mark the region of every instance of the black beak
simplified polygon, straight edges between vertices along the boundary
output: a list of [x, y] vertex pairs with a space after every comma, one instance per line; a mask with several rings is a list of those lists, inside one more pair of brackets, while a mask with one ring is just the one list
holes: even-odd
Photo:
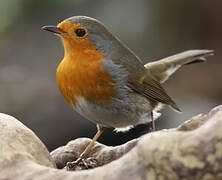
[[55, 26], [44, 26], [40, 29], [44, 30], [58, 34], [66, 33], [63, 31], [59, 28]]

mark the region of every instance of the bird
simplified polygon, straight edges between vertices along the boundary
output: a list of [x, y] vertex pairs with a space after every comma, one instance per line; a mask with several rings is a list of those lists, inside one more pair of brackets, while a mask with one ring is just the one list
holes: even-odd
[[116, 36], [112, 34], [106, 26], [98, 20], [87, 16], [74, 16], [61, 21], [57, 26], [43, 26], [42, 29], [53, 33], [57, 35], [61, 38], [64, 48], [64, 57], [58, 67], [56, 72], [58, 86], [62, 94], [66, 100], [73, 108], [77, 112], [84, 117], [97, 125], [97, 133], [89, 144], [76, 161], [66, 163], [70, 169], [84, 161], [94, 144], [104, 131], [104, 128], [109, 127], [115, 128], [118, 131], [125, 131], [137, 125], [152, 122], [152, 130], [155, 130], [155, 120], [160, 114], [159, 112], [163, 105], [168, 105], [177, 112], [181, 111], [179, 107], [167, 93], [161, 84], [167, 80], [174, 72], [184, 65], [204, 62], [208, 56], [213, 54], [213, 50], [190, 50], [156, 61], [151, 62], [144, 65], [143, 61], [128, 47]]

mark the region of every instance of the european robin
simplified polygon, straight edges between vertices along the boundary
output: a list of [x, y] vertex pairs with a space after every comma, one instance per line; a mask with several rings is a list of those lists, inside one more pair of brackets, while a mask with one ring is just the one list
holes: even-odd
[[69, 169], [81, 162], [86, 156], [96, 141], [103, 132], [105, 127], [113, 127], [122, 130], [141, 124], [152, 122], [153, 131], [155, 129], [154, 121], [158, 116], [160, 108], [163, 104], [168, 105], [178, 112], [180, 109], [163, 88], [160, 83], [164, 82], [172, 74], [183, 65], [192, 63], [203, 62], [208, 54], [209, 56], [214, 52], [210, 50], [197, 50], [187, 51], [164, 59], [159, 61], [149, 63], [144, 65], [141, 59], [137, 56], [122, 42], [115, 36], [98, 20], [84, 16], [74, 16], [63, 21], [56, 26], [45, 26], [41, 29], [52, 32], [61, 37], [64, 47], [64, 57], [57, 69], [57, 83], [62, 94], [66, 100], [76, 111], [87, 119], [97, 124], [98, 130], [92, 141], [76, 161], [67, 163]]

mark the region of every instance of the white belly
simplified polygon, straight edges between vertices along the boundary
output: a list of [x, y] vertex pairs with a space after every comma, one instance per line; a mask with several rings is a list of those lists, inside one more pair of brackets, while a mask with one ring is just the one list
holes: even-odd
[[[77, 101], [76, 105], [74, 106], [73, 106], [76, 111], [84, 117], [93, 122], [100, 125], [101, 126], [107, 127], [120, 128], [124, 130], [129, 129], [129, 127], [132, 127], [139, 124], [144, 124], [150, 122], [151, 120], [150, 111], [151, 113], [150, 105], [148, 101], [143, 98], [139, 98], [134, 96], [133, 94], [132, 98], [128, 98], [124, 100], [121, 101], [117, 99], [113, 100], [111, 104], [109, 105], [105, 105], [89, 101], [83, 97], [80, 97]], [[154, 115], [155, 119], [157, 117], [155, 112], [154, 111]]]

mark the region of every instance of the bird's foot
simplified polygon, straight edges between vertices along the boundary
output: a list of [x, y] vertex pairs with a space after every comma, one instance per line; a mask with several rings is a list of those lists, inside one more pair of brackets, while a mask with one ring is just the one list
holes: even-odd
[[97, 162], [96, 159], [90, 157], [90, 158], [85, 159], [81, 158], [79, 158], [75, 161], [71, 162], [67, 162], [66, 166], [66, 170], [69, 171], [79, 170], [88, 169], [96, 167]]

